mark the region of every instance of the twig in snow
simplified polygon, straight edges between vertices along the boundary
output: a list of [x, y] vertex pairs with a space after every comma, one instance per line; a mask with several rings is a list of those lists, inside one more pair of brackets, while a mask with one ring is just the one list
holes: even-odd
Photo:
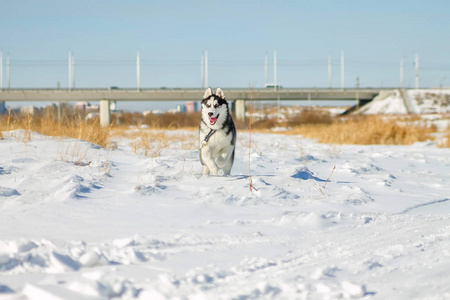
[[251, 87], [250, 100], [249, 115], [250, 113], [249, 122], [249, 147], [248, 162], [249, 182], [249, 188], [250, 192], [253, 192], [253, 190], [258, 191], [258, 189], [257, 188], [253, 186], [251, 174], [251, 167], [250, 169], [251, 161], [251, 138], [252, 120], [252, 116], [253, 110], [252, 112], [253, 106], [253, 87]]
[[326, 185], [331, 177], [334, 171], [336, 166], [334, 166], [329, 177], [327, 179], [324, 185], [324, 189], [326, 186]]

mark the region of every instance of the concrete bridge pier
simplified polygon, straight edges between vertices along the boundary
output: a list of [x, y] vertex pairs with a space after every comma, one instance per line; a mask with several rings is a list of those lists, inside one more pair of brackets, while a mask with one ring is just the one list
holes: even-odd
[[100, 124], [103, 128], [104, 127], [110, 126], [111, 119], [110, 108], [110, 101], [108, 100], [101, 100], [99, 101], [99, 105], [100, 113], [99, 111], [100, 117]]
[[235, 100], [234, 105], [235, 116], [237, 120], [241, 121], [245, 121], [246, 105], [245, 100]]

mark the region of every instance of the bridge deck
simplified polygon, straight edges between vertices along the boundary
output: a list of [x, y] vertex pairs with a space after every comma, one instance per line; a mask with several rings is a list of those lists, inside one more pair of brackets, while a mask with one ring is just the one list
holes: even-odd
[[[0, 101], [96, 101], [103, 100], [126, 101], [197, 101], [201, 100], [204, 93], [204, 89], [143, 89], [139, 90], [133, 89], [75, 89], [71, 90], [65, 89], [3, 89], [0, 93]], [[317, 89], [281, 88], [277, 90], [266, 88], [258, 88], [252, 89], [232, 88], [228, 89], [224, 88], [225, 95], [228, 100], [249, 100], [252, 96], [254, 100], [309, 100], [352, 100], [357, 98], [361, 100], [372, 100], [382, 90], [392, 90], [392, 88], [386, 89], [375, 88], [345, 89]]]

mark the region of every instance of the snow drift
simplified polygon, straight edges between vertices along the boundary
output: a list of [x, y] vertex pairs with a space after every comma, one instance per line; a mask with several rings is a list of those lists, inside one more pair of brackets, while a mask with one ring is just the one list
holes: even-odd
[[441, 113], [450, 113], [450, 89], [409, 89], [407, 90], [395, 90], [383, 92], [367, 104], [356, 110], [353, 114], [401, 114], [414, 113], [418, 114]]
[[9, 132], [0, 143], [0, 299], [7, 299], [207, 299], [320, 299], [349, 298], [390, 299], [444, 299], [450, 297], [450, 197], [450, 149], [441, 149], [430, 143], [422, 143], [409, 146], [340, 146], [320, 144], [294, 136], [254, 134], [251, 154], [251, 181], [256, 190], [249, 191], [247, 136], [240, 133], [232, 176], [202, 177], [197, 150], [165, 149], [160, 156], [153, 158], [133, 154], [126, 139], [118, 141], [116, 150], [99, 149], [86, 142], [69, 139], [57, 140], [34, 134], [31, 142], [23, 143], [17, 137], [21, 132]]

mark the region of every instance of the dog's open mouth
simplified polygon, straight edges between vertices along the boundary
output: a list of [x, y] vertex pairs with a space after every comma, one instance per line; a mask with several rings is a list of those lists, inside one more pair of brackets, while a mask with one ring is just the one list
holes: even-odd
[[215, 117], [211, 117], [209, 118], [210, 124], [210, 125], [214, 125], [217, 121], [220, 114], [219, 114]]

